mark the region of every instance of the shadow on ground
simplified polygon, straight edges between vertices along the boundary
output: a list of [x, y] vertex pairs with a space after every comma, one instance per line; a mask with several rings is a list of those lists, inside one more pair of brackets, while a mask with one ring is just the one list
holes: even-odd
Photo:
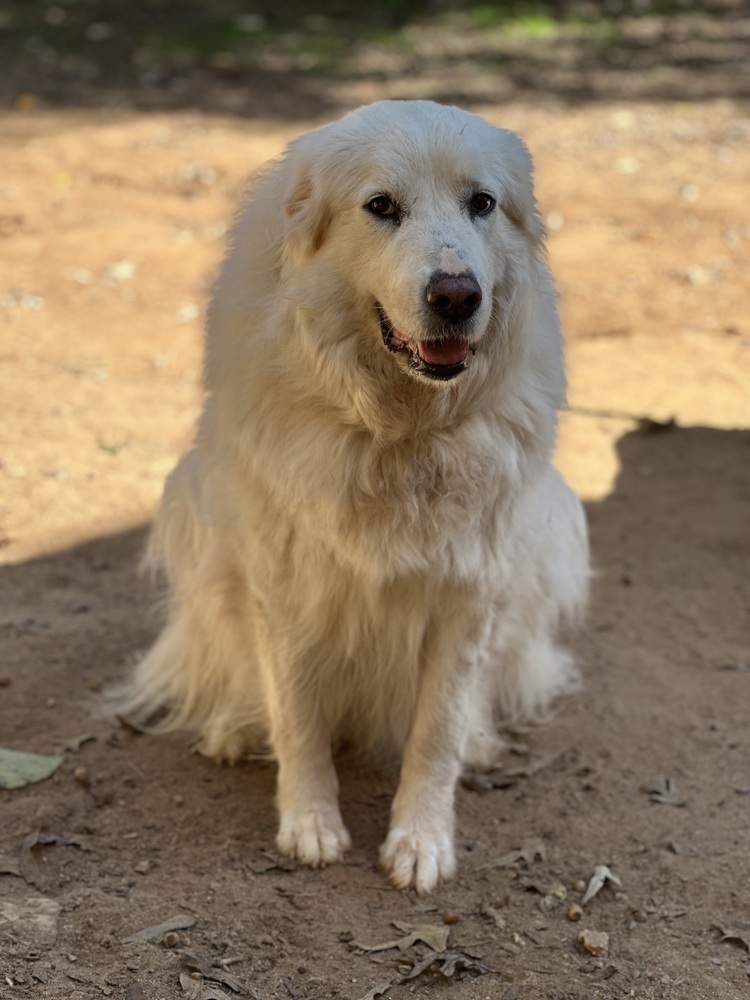
[[[737, 748], [747, 745], [749, 575], [750, 431], [682, 428], [624, 435], [617, 447], [622, 468], [611, 496], [588, 507], [597, 576], [589, 625], [576, 644], [586, 677], [585, 692], [566, 703], [557, 719], [530, 737], [533, 746], [567, 747], [550, 768], [483, 797], [461, 788], [458, 806], [459, 879], [425, 903], [386, 889], [375, 865], [377, 845], [384, 835], [396, 772], [345, 762], [341, 767], [343, 811], [356, 845], [345, 864], [320, 872], [305, 871], [274, 854], [274, 767], [258, 761], [222, 768], [190, 752], [184, 738], [141, 735], [93, 714], [101, 684], [116, 679], [157, 632], [148, 593], [135, 574], [145, 527], [0, 570], [5, 686], [0, 688], [0, 729], [3, 745], [43, 752], [63, 749], [66, 761], [51, 780], [0, 796], [0, 853], [6, 860], [21, 850], [23, 878], [0, 875], [9, 902], [44, 896], [63, 907], [57, 945], [33, 945], [23, 927], [0, 926], [0, 972], [27, 984], [23, 996], [70, 997], [71, 981], [119, 991], [140, 980], [149, 996], [166, 996], [176, 978], [176, 959], [167, 948], [121, 941], [138, 928], [186, 911], [195, 926], [176, 938], [207, 955], [240, 956], [232, 970], [256, 997], [361, 997], [350, 984], [394, 975], [351, 946], [352, 931], [372, 942], [397, 918], [432, 923], [446, 905], [462, 915], [453, 940], [467, 940], [502, 981], [533, 983], [554, 973], [559, 997], [579, 996], [580, 976], [604, 997], [620, 996], [647, 969], [691, 981], [691, 993], [671, 992], [672, 997], [732, 997], [742, 981], [741, 956], [725, 969], [713, 965], [717, 925], [736, 907], [736, 888], [750, 877], [742, 817], [746, 798], [733, 793], [744, 772]], [[591, 903], [587, 919], [611, 933], [615, 958], [592, 963], [569, 943], [575, 933], [560, 912], [539, 913], [537, 885], [571, 882], [603, 861], [614, 864], [627, 889]], [[535, 880], [495, 859], [534, 834], [541, 836], [546, 858], [534, 861]], [[653, 805], [638, 787], [656, 774], [667, 774], [686, 797], [680, 808]], [[32, 849], [24, 839], [36, 830], [64, 836], [73, 846], [51, 839]], [[456, 999], [478, 995], [460, 974], [451, 988]], [[536, 945], [509, 947], [527, 935]]]

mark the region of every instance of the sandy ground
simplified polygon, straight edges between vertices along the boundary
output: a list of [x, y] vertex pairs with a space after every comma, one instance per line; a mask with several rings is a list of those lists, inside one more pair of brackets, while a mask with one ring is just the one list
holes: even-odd
[[[0, 795], [0, 997], [141, 1000], [178, 997], [345, 998], [398, 997], [733, 1000], [750, 989], [750, 601], [748, 559], [750, 552], [750, 328], [748, 324], [750, 121], [747, 105], [724, 97], [703, 102], [508, 103], [480, 108], [490, 120], [520, 130], [533, 150], [568, 343], [571, 408], [562, 421], [559, 464], [587, 503], [596, 573], [588, 626], [572, 639], [586, 684], [544, 728], [521, 735], [491, 790], [461, 789], [458, 798], [459, 877], [426, 900], [389, 889], [374, 865], [396, 779], [396, 770], [341, 763], [343, 811], [356, 845], [345, 864], [314, 873], [278, 858], [274, 850], [273, 766], [253, 761], [225, 769], [192, 754], [186, 740], [143, 736], [95, 714], [99, 690], [120, 675], [157, 632], [150, 594], [135, 569], [164, 477], [189, 441], [199, 405], [201, 323], [224, 236], [247, 175], [311, 122], [187, 112], [21, 111], [0, 115], [0, 397], [2, 404], [0, 471], [0, 744], [65, 758], [51, 779]], [[394, 921], [450, 932], [447, 949], [429, 963], [427, 943], [366, 952], [405, 933]], [[616, 876], [577, 914], [584, 886], [600, 864]], [[145, 942], [125, 938], [180, 914], [182, 927]], [[578, 940], [582, 931], [607, 933], [606, 953], [593, 955]]]

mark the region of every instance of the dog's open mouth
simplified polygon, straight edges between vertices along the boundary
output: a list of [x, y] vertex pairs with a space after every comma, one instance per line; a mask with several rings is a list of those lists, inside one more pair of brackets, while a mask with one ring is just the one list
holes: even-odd
[[377, 303], [377, 309], [383, 341], [388, 350], [394, 353], [407, 353], [409, 369], [430, 379], [446, 381], [450, 380], [466, 370], [470, 356], [476, 353], [476, 349], [466, 338], [456, 337], [446, 337], [433, 340], [416, 341], [405, 338], [395, 329], [381, 306]]

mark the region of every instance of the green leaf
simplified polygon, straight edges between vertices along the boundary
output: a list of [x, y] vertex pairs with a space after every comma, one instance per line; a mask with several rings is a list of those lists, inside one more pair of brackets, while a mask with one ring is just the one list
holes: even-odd
[[44, 780], [52, 775], [65, 759], [61, 756], [45, 755], [0, 748], [0, 789], [16, 789]]

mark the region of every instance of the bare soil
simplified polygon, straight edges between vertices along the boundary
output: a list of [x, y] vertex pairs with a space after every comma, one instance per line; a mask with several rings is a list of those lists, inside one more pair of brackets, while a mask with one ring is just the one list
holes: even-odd
[[[118, 678], [155, 636], [159, 620], [136, 566], [165, 475], [189, 441], [200, 403], [201, 323], [225, 233], [248, 174], [316, 119], [298, 115], [241, 117], [219, 111], [53, 108], [31, 101], [0, 115], [0, 397], [3, 403], [0, 478], [0, 745], [65, 757], [49, 780], [0, 794], [0, 998], [126, 999], [230, 996], [307, 999], [397, 997], [736, 1000], [750, 989], [750, 516], [750, 327], [748, 323], [750, 112], [744, 97], [710, 92], [707, 100], [606, 98], [573, 104], [555, 98], [473, 102], [490, 120], [520, 130], [533, 150], [568, 344], [571, 407], [562, 422], [558, 463], [586, 501], [596, 573], [589, 622], [572, 640], [586, 683], [546, 726], [517, 737], [495, 788], [458, 790], [459, 877], [425, 900], [390, 889], [374, 865], [398, 771], [341, 761], [343, 812], [356, 844], [344, 865], [311, 872], [275, 854], [274, 765], [255, 761], [222, 768], [192, 753], [186, 739], [149, 737], [96, 714], [102, 686]], [[454, 964], [439, 956], [411, 981], [428, 945], [369, 952], [358, 946], [390, 942], [402, 933], [392, 922], [449, 928]], [[573, 922], [567, 914], [598, 865], [606, 865], [622, 884], [608, 882]], [[179, 914], [193, 924], [145, 942], [124, 939]], [[608, 934], [606, 954], [590, 954], [577, 938], [582, 930]], [[47, 931], [28, 915], [43, 906], [49, 912]], [[370, 82], [367, 98], [388, 91]]]

